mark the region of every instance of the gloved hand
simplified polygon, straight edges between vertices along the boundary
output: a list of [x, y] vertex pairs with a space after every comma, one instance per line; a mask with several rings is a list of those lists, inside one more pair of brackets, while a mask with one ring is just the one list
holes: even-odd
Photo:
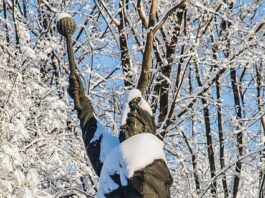
[[73, 74], [70, 74], [69, 78], [69, 82], [68, 93], [73, 100], [74, 100], [75, 108], [76, 110], [80, 110], [82, 109], [81, 102], [82, 98], [86, 98], [84, 91], [83, 85], [81, 80], [77, 73]]

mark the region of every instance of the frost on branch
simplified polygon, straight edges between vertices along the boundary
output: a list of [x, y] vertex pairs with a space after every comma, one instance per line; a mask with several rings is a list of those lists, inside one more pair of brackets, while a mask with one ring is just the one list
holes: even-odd
[[[62, 38], [55, 30], [55, 16], [61, 11], [68, 11], [78, 21], [79, 31], [73, 38], [75, 55], [80, 70], [98, 115], [103, 124], [118, 131], [121, 120], [126, 121], [128, 111], [122, 114], [121, 98], [125, 89], [123, 82], [126, 77], [121, 66], [122, 61], [121, 52], [128, 52], [124, 58], [129, 57], [133, 69], [129, 74], [133, 76], [133, 81], [137, 82], [141, 68], [148, 28], [142, 26], [148, 21], [139, 18], [138, 10], [144, 13], [149, 13], [152, 1], [141, 1], [142, 5], [136, 9], [127, 9], [112, 1], [105, 1], [106, 7], [96, 1], [46, 1], [39, 1], [4, 1], [0, 1], [0, 116], [0, 197], [60, 197], [79, 192], [84, 193], [78, 197], [95, 197], [98, 180], [86, 157], [78, 128], [79, 124], [68, 102], [67, 87], [69, 69], [65, 54], [65, 44]], [[167, 123], [158, 121], [164, 92], [168, 97], [168, 114], [170, 119], [165, 140], [167, 147], [167, 156], [174, 181], [171, 190], [172, 197], [199, 197], [201, 192], [207, 191], [204, 197], [212, 197], [210, 189], [205, 189], [212, 181], [211, 174], [216, 173], [216, 197], [233, 197], [234, 178], [240, 178], [237, 197], [258, 197], [260, 178], [260, 174], [264, 169], [264, 155], [259, 150], [264, 144], [264, 128], [260, 120], [264, 113], [264, 81], [265, 77], [264, 26], [264, 5], [262, 1], [214, 1], [190, 0], [187, 5], [181, 24], [177, 24], [178, 12], [174, 12], [155, 35], [149, 84], [146, 94], [152, 103], [160, 133]], [[156, 22], [160, 21], [177, 2], [170, 0], [159, 0], [157, 6]], [[209, 147], [206, 137], [206, 126], [211, 129], [212, 144], [216, 171], [211, 171], [207, 155]], [[239, 145], [245, 154], [252, 151], [257, 152], [242, 161], [241, 173], [237, 174], [234, 163], [238, 161]], [[241, 103], [235, 106], [230, 74], [231, 71], [235, 71], [236, 84]], [[157, 75], [171, 62], [170, 58], [174, 59], [168, 73], [164, 73], [167, 78]], [[109, 147], [104, 148], [100, 157], [102, 161], [107, 157]], [[235, 118], [236, 111], [241, 104], [242, 118]], [[243, 134], [243, 144], [237, 142], [237, 136]], [[116, 28], [116, 20], [126, 20]], [[119, 40], [123, 36], [126, 45], [121, 46]], [[108, 141], [108, 133], [103, 132], [103, 140]], [[209, 108], [209, 116], [204, 116], [205, 108]], [[68, 14], [63, 13], [59, 18], [67, 18]], [[163, 87], [162, 82], [166, 82], [170, 87]], [[170, 57], [170, 49], [176, 48]], [[179, 134], [179, 128], [183, 129], [183, 134]], [[223, 168], [227, 170], [218, 175]], [[223, 194], [227, 188], [228, 195]], [[209, 125], [204, 124], [207, 118]]]
[[1, 174], [0, 181], [0, 197], [51, 197], [55, 197], [57, 193], [65, 194], [65, 188], [71, 187], [75, 189], [83, 190], [81, 178], [90, 172], [93, 176], [92, 170], [86, 164], [86, 155], [83, 148], [82, 142], [76, 138], [74, 133], [68, 128], [67, 120], [71, 120], [74, 124], [73, 118], [69, 116], [69, 110], [66, 98], [59, 98], [56, 92], [42, 82], [39, 76], [40, 74], [37, 68], [29, 68], [22, 73], [17, 69], [11, 68], [10, 66], [0, 65], [0, 101], [1, 106], [0, 121], [0, 170]]

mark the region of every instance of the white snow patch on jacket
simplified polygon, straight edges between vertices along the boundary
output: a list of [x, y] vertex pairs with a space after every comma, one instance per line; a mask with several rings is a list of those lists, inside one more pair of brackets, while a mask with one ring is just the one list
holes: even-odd
[[104, 197], [104, 194], [107, 194], [118, 188], [119, 188], [119, 184], [115, 183], [110, 176], [117, 174], [120, 178], [121, 184], [123, 186], [129, 185], [127, 179], [133, 177], [135, 171], [140, 170], [151, 164], [155, 159], [161, 159], [165, 160], [165, 156], [163, 150], [164, 143], [161, 141], [154, 135], [150, 133], [140, 133], [142, 134], [135, 135], [124, 141], [119, 145], [115, 147], [107, 157], [103, 165], [101, 172], [99, 183], [99, 197]]
[[100, 160], [103, 164], [106, 158], [113, 149], [114, 148], [118, 145], [119, 145], [119, 141], [117, 137], [112, 135], [108, 128], [101, 124], [102, 123], [97, 122], [97, 128], [95, 133], [93, 137], [90, 142], [91, 143], [95, 141], [99, 140], [99, 138], [102, 138], [100, 144]]

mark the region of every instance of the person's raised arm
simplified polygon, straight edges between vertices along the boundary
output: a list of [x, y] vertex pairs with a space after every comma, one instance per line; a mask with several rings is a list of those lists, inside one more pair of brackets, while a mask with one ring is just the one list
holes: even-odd
[[76, 27], [75, 21], [69, 16], [64, 16], [57, 23], [58, 32], [66, 38], [67, 46], [67, 51], [69, 59], [70, 70], [69, 81], [69, 85], [68, 92], [70, 96], [74, 101], [74, 106], [75, 110], [77, 110], [81, 128], [82, 132], [82, 136], [87, 153], [91, 163], [97, 175], [100, 175], [102, 165], [106, 157], [106, 149], [108, 151], [118, 143], [118, 139], [111, 135], [107, 130], [107, 128], [98, 122], [94, 115], [94, 111], [90, 101], [85, 95], [83, 84], [79, 76], [76, 72], [76, 65], [75, 65], [73, 49], [71, 38], [74, 31]]

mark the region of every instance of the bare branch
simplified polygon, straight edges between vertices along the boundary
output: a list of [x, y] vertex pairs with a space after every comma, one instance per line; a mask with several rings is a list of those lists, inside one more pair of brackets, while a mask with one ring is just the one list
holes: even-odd
[[126, 87], [133, 87], [134, 85], [132, 81], [131, 62], [129, 50], [128, 41], [128, 34], [126, 31], [126, 1], [124, 0], [120, 0], [120, 10], [119, 12], [120, 20], [119, 24], [118, 29], [120, 36], [119, 35], [121, 59], [122, 67], [125, 78], [124, 83]]
[[148, 27], [148, 23], [146, 19], [146, 17], [144, 13], [144, 11], [142, 7], [142, 3], [141, 0], [138, 0], [137, 3], [137, 10], [140, 18], [144, 27], [147, 28]]
[[121, 25], [120, 24], [118, 20], [113, 17], [106, 5], [104, 1], [100, 0], [98, 0], [101, 4], [104, 9], [111, 19], [113, 23], [117, 26]]
[[154, 33], [151, 29], [154, 26], [156, 17], [157, 9], [157, 0], [152, 0], [152, 2], [150, 12], [149, 22], [148, 27], [150, 28], [149, 34], [148, 32], [147, 39], [144, 54], [142, 64], [142, 68], [140, 78], [138, 82], [137, 88], [141, 91], [143, 95], [144, 95], [146, 87], [147, 87], [149, 79], [150, 79], [150, 71], [151, 67], [152, 53], [154, 37]]
[[260, 150], [261, 152], [264, 148], [265, 147], [261, 148], [255, 151], [251, 152], [248, 153], [244, 155], [239, 157], [235, 162], [231, 163], [227, 166], [219, 171], [214, 178], [210, 179], [212, 180], [207, 183], [209, 183], [206, 187], [202, 188], [204, 189], [202, 193], [198, 196], [201, 198], [203, 198], [206, 193], [211, 186], [213, 182], [215, 182], [222, 174], [235, 165], [239, 162], [243, 163], [242, 162], [242, 160], [243, 160], [248, 157], [260, 152]]
[[99, 11], [103, 17], [103, 18], [105, 21], [113, 36], [117, 44], [118, 45], [119, 45], [119, 41], [116, 36], [115, 32], [111, 24], [112, 23], [108, 21], [107, 18], [103, 12], [102, 13], [101, 6], [97, 3], [99, 2], [95, 1], [96, 6], [98, 7]]
[[163, 26], [163, 25], [167, 20], [169, 16], [179, 8], [184, 6], [187, 0], [183, 0], [183, 1], [177, 4], [170, 9], [165, 15], [162, 20], [155, 25], [152, 31], [155, 32]]
[[46, 5], [49, 10], [55, 13], [58, 13], [58, 10], [50, 5], [50, 3], [45, 0], [42, 0], [42, 2]]

